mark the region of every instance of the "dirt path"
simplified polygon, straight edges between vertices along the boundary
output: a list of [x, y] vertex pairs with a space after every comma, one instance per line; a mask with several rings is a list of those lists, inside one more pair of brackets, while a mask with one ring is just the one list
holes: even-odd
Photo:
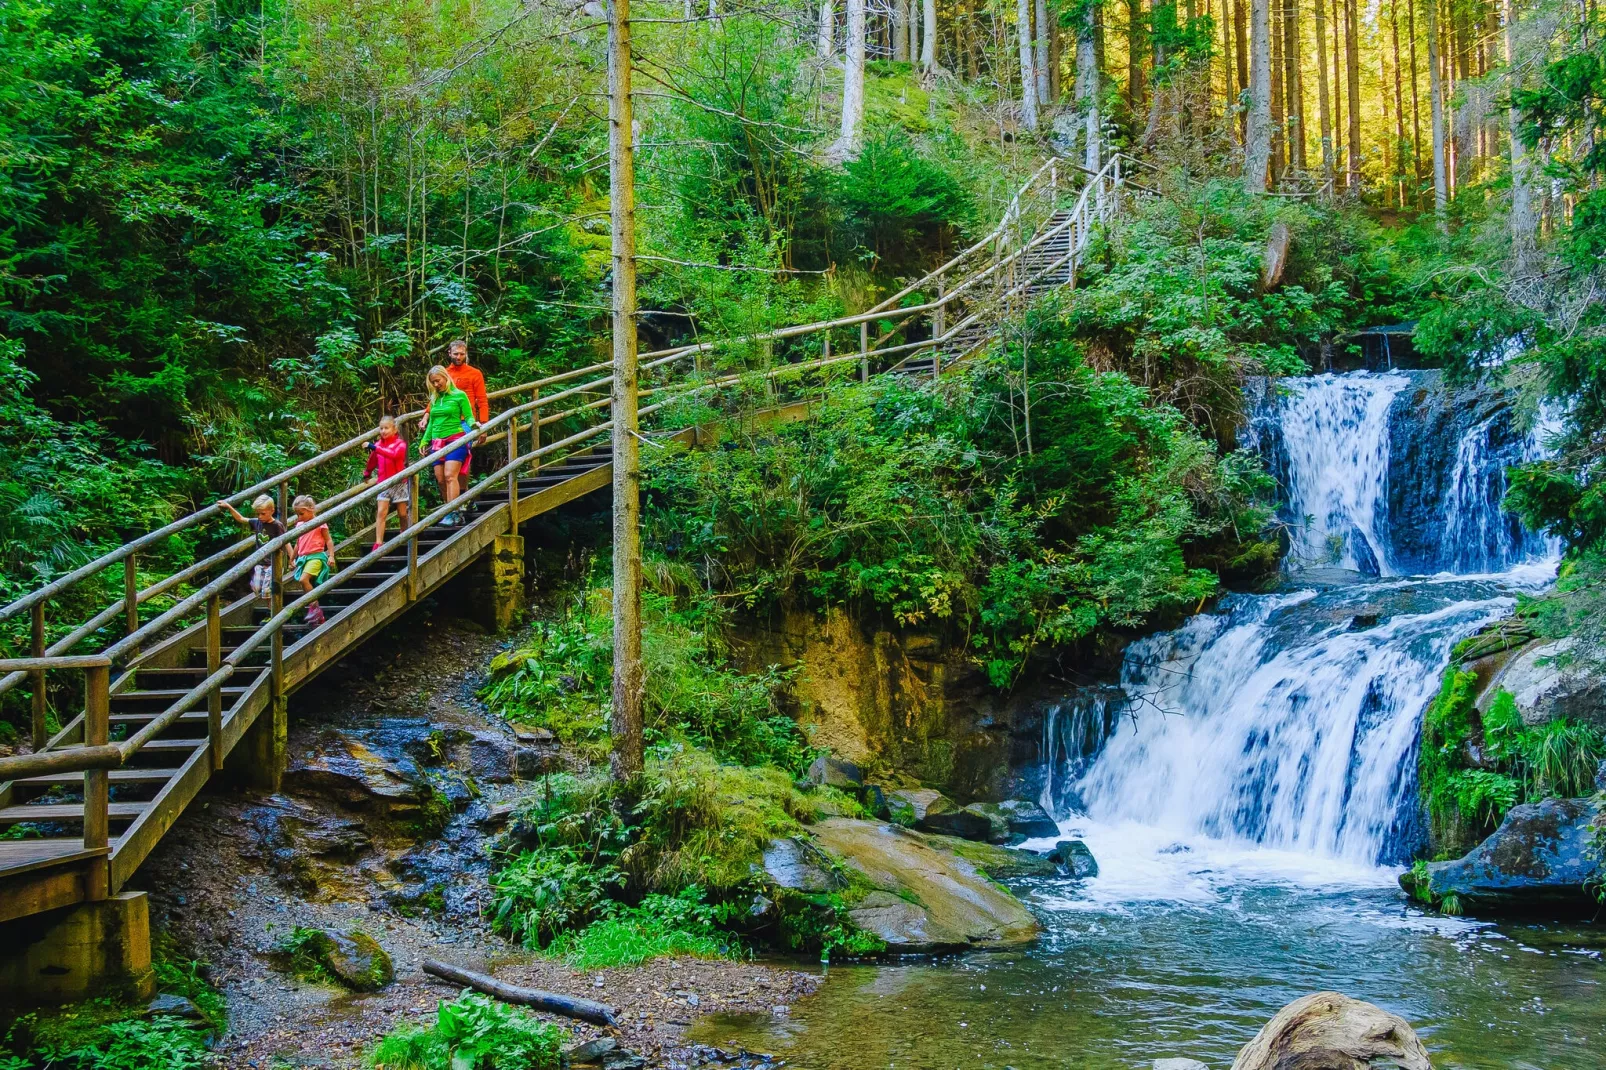
[[[504, 805], [520, 794], [519, 774], [564, 764], [558, 749], [522, 741], [487, 714], [475, 696], [483, 666], [506, 643], [425, 604], [291, 700], [289, 742], [290, 767], [282, 794], [267, 796], [215, 790], [195, 802], [139, 873], [134, 884], [150, 891], [153, 927], [170, 935], [182, 951], [210, 963], [210, 979], [229, 999], [230, 1027], [215, 1052], [226, 1067], [359, 1067], [372, 1043], [398, 1023], [427, 1023], [438, 1000], [455, 995], [451, 987], [425, 978], [419, 967], [426, 957], [447, 959], [517, 983], [599, 999], [617, 1008], [621, 1046], [641, 1053], [649, 1066], [702, 1066], [711, 1053], [684, 1045], [680, 1039], [693, 1018], [718, 1010], [780, 1013], [818, 984], [817, 974], [783, 965], [679, 960], [583, 975], [523, 952], [489, 930], [486, 845]], [[297, 926], [367, 931], [392, 955], [398, 980], [380, 992], [364, 995], [298, 979], [281, 968], [273, 947]], [[564, 1021], [580, 1040], [599, 1035], [597, 1028]], [[452, 815], [436, 833], [443, 801]]]

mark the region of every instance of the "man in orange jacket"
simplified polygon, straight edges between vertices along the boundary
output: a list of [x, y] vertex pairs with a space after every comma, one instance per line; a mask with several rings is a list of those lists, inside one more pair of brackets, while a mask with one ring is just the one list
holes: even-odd
[[[468, 347], [465, 340], [452, 340], [448, 346], [448, 362], [446, 368], [448, 375], [456, 387], [467, 394], [476, 420], [482, 424], [489, 419], [489, 406], [484, 376], [479, 370], [468, 363]], [[462, 473], [466, 476], [472, 462], [472, 453], [462, 466]], [[479, 441], [484, 441], [482, 434]]]

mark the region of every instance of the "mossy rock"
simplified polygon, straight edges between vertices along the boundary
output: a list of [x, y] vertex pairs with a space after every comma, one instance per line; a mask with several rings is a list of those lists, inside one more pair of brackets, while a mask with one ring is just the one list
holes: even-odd
[[1047, 857], [1026, 851], [954, 837], [926, 834], [925, 839], [932, 846], [949, 852], [973, 864], [994, 880], [1007, 880], [1021, 877], [1058, 876], [1058, 866]]
[[356, 991], [376, 991], [394, 981], [394, 967], [390, 956], [373, 937], [359, 930], [342, 933], [326, 930], [302, 930], [296, 935], [306, 952], [315, 957], [316, 961], [343, 985]]

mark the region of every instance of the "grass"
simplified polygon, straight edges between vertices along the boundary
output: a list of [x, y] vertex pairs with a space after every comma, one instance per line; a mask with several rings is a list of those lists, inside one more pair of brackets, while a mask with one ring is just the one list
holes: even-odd
[[560, 934], [547, 949], [547, 955], [561, 959], [575, 969], [586, 970], [637, 965], [658, 957], [683, 956], [709, 959], [730, 957], [740, 950], [735, 941], [716, 927], [717, 910], [705, 902], [702, 888], [691, 887], [676, 895], [649, 895], [636, 907], [617, 908], [583, 929]]
[[439, 1003], [435, 1023], [429, 1027], [407, 1026], [394, 1031], [377, 1043], [368, 1060], [374, 1070], [555, 1070], [563, 1064], [562, 1051], [571, 1034], [559, 1026], [540, 1022], [530, 1013], [503, 1005], [479, 994], [464, 992], [458, 999]]

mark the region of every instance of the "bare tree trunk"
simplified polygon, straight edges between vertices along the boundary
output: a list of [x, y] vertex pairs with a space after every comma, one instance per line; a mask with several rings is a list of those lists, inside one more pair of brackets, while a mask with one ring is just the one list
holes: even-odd
[[1145, 96], [1144, 85], [1143, 57], [1147, 51], [1143, 22], [1143, 0], [1127, 0], [1128, 31], [1127, 38], [1128, 61], [1127, 66], [1127, 101], [1128, 115], [1136, 117], [1143, 109]]
[[1437, 13], [1438, 0], [1426, 0], [1426, 34], [1428, 42], [1428, 54], [1434, 194], [1434, 208], [1440, 230], [1447, 233], [1447, 212], [1449, 192], [1446, 151], [1443, 92], [1440, 64]]
[[1252, 192], [1265, 192], [1271, 145], [1271, 46], [1269, 12], [1270, 0], [1251, 0], [1250, 85], [1250, 101], [1247, 119], [1245, 166], [1243, 176], [1245, 188]]
[[1037, 93], [1040, 106], [1045, 109], [1053, 105], [1054, 100], [1051, 90], [1051, 81], [1049, 69], [1049, 43], [1050, 37], [1048, 0], [1035, 0], [1034, 63]]
[[1332, 0], [1332, 41], [1333, 77], [1332, 82], [1334, 126], [1334, 159], [1338, 179], [1347, 183], [1347, 174], [1344, 115], [1345, 84], [1343, 74], [1343, 21], [1340, 0]]
[[1302, 38], [1300, 28], [1298, 0], [1288, 0], [1286, 11], [1285, 75], [1287, 82], [1286, 95], [1291, 102], [1289, 119], [1290, 163], [1303, 171], [1308, 171], [1307, 132], [1304, 94], [1302, 52]]
[[896, 62], [909, 62], [911, 58], [909, 44], [910, 0], [894, 0], [891, 18], [891, 41], [892, 59]]
[[1271, 94], [1272, 134], [1270, 168], [1271, 181], [1274, 186], [1283, 180], [1288, 165], [1285, 149], [1287, 129], [1286, 82], [1284, 76], [1283, 0], [1273, 0], [1268, 16], [1271, 45]]
[[1360, 187], [1361, 139], [1360, 114], [1360, 65], [1357, 4], [1356, 0], [1346, 0], [1346, 49], [1348, 92], [1349, 157], [1348, 161], [1349, 189], [1358, 191]]
[[1318, 65], [1318, 114], [1320, 129], [1322, 160], [1322, 172], [1324, 184], [1334, 183], [1334, 160], [1331, 107], [1327, 70], [1326, 25], [1325, 0], [1316, 0], [1314, 7], [1315, 31]]
[[837, 154], [846, 157], [856, 155], [859, 147], [864, 106], [864, 91], [866, 36], [866, 0], [847, 0], [847, 18], [845, 46], [845, 66], [840, 135], [835, 150]]
[[1033, 0], [1017, 0], [1017, 14], [1020, 68], [1022, 89], [1022, 122], [1025, 129], [1035, 132], [1039, 127], [1032, 33], [1032, 12]]
[[1223, 84], [1225, 108], [1225, 113], [1230, 119], [1235, 101], [1234, 85], [1235, 79], [1235, 66], [1233, 44], [1233, 29], [1231, 19], [1231, 0], [1222, 0], [1223, 4], [1221, 23], [1223, 71]]
[[923, 22], [924, 31], [921, 49], [921, 67], [924, 71], [931, 72], [937, 68], [937, 13], [936, 0], [922, 0]]
[[1417, 35], [1415, 23], [1416, 0], [1407, 0], [1409, 52], [1411, 72], [1411, 93], [1413, 106], [1412, 119], [1412, 139], [1414, 175], [1416, 191], [1413, 201], [1420, 208], [1423, 182], [1421, 120], [1417, 49]]
[[[1237, 80], [1233, 96], [1235, 105], [1240, 103], [1243, 95], [1249, 88], [1250, 83], [1249, 72], [1250, 52], [1247, 33], [1247, 13], [1246, 6], [1251, 0], [1235, 0], [1233, 15], [1234, 23], [1234, 36], [1237, 70]], [[1240, 114], [1240, 131], [1247, 131], [1247, 111]]]
[[1097, 172], [1101, 165], [1101, 132], [1099, 70], [1094, 24], [1094, 7], [1090, 4], [1083, 4], [1077, 9], [1081, 22], [1077, 27], [1075, 96], [1077, 108], [1081, 116], [1084, 141], [1084, 165], [1089, 171]]
[[1403, 100], [1402, 61], [1399, 40], [1397, 12], [1398, 0], [1390, 0], [1390, 27], [1394, 72], [1394, 83], [1396, 164], [1395, 169], [1398, 201], [1401, 208], [1405, 207], [1405, 163], [1406, 141], [1404, 123]]
[[634, 168], [631, 87], [632, 60], [629, 0], [609, 0], [609, 128], [613, 295], [612, 303], [613, 365], [612, 405], [613, 515], [613, 666], [611, 732], [613, 739], [611, 770], [615, 782], [627, 783], [642, 773], [644, 760], [642, 707], [644, 687], [640, 606], [641, 573], [638, 418]]
[[817, 41], [817, 57], [822, 61], [830, 59], [834, 52], [834, 23], [835, 19], [834, 0], [821, 0]]
[[[1511, 224], [1514, 250], [1519, 265], [1525, 265], [1533, 251], [1537, 229], [1537, 221], [1533, 207], [1531, 163], [1520, 133], [1521, 112], [1513, 105], [1508, 112], [1510, 159], [1512, 191]], [[1508, 93], [1519, 85], [1521, 74], [1518, 68], [1519, 61], [1516, 24], [1517, 17], [1514, 0], [1504, 0], [1505, 34], [1505, 60], [1507, 68]]]

